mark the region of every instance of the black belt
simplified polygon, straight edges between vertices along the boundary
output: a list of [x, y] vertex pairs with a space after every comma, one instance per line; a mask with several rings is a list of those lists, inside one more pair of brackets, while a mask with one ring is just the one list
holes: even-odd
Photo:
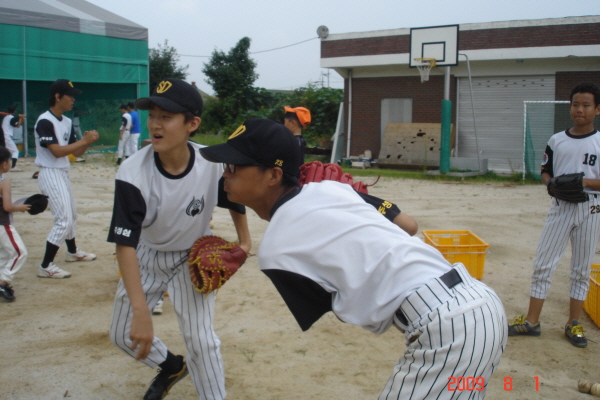
[[[448, 288], [452, 288], [458, 284], [462, 282], [462, 278], [456, 269], [452, 268], [452, 269], [444, 274], [439, 278]], [[406, 317], [400, 307], [396, 312], [396, 316], [403, 325], [408, 326], [408, 321]]]

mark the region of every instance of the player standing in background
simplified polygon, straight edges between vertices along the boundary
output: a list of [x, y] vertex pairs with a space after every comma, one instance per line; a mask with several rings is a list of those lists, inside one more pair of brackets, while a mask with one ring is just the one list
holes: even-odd
[[302, 129], [305, 129], [307, 124], [311, 123], [311, 115], [309, 110], [303, 107], [292, 108], [286, 105], [283, 109], [287, 112], [284, 115], [284, 125], [293, 133], [299, 144], [301, 151], [301, 161], [304, 162], [306, 146], [306, 141], [302, 134]]
[[4, 132], [4, 138], [5, 146], [11, 153], [12, 158], [12, 162], [11, 171], [18, 172], [22, 170], [16, 167], [19, 156], [19, 150], [14, 142], [13, 137], [14, 129], [20, 127], [23, 123], [25, 115], [21, 114], [15, 117], [16, 111], [16, 107], [10, 106], [7, 110], [9, 114], [4, 117], [2, 124], [2, 128]]
[[127, 109], [131, 117], [132, 125], [127, 148], [128, 148], [128, 154], [132, 155], [138, 150], [139, 146], [139, 137], [141, 133], [141, 128], [139, 115], [137, 111], [136, 111], [132, 102], [127, 103]]
[[25, 204], [15, 204], [12, 202], [11, 189], [11, 184], [2, 175], [10, 170], [11, 166], [11, 152], [5, 148], [0, 146], [0, 297], [11, 302], [15, 300], [14, 291], [11, 283], [15, 274], [18, 272], [25, 262], [27, 257], [27, 251], [24, 243], [14, 226], [12, 222], [13, 216], [13, 212], [27, 212], [31, 207], [31, 205]]
[[[152, 96], [136, 100], [136, 107], [141, 110], [149, 110], [147, 124], [152, 144], [136, 152], [117, 173], [115, 184], [115, 199], [108, 241], [116, 243], [116, 253], [122, 277], [117, 288], [110, 330], [110, 338], [121, 350], [152, 368], [160, 367], [160, 371], [148, 388], [144, 400], [163, 399], [174, 384], [190, 373], [199, 399], [224, 399], [226, 395], [224, 374], [219, 340], [213, 328], [215, 293], [204, 295], [193, 289], [187, 262], [189, 250], [197, 238], [211, 234], [209, 223], [215, 206], [229, 208], [241, 246], [247, 254], [252, 245], [244, 207], [228, 201], [223, 189], [222, 165], [208, 162], [198, 153], [202, 146], [188, 140], [198, 131], [203, 104], [199, 93], [193, 86], [179, 79], [167, 79], [160, 83]], [[163, 342], [154, 335], [151, 311], [167, 290], [175, 310], [187, 351], [186, 357], [172, 354]]]
[[129, 155], [128, 142], [130, 137], [130, 133], [132, 125], [132, 120], [131, 116], [127, 111], [127, 107], [124, 103], [119, 109], [122, 114], [122, 121], [120, 129], [120, 133], [118, 145], [118, 150], [117, 154], [118, 158], [116, 164], [119, 165], [121, 164], [123, 156], [125, 155], [126, 160]]
[[479, 382], [480, 388], [467, 394], [470, 398], [483, 398], [490, 377], [499, 363], [506, 341], [506, 319], [502, 304], [492, 289], [471, 277], [462, 264], [450, 265], [435, 248], [399, 229], [359, 196], [350, 185], [328, 180], [299, 187], [297, 178], [301, 161], [296, 138], [278, 122], [262, 119], [249, 119], [233, 133], [225, 143], [201, 149], [201, 154], [210, 161], [225, 163], [224, 184], [228, 199], [251, 208], [263, 219], [269, 221], [258, 252], [260, 269], [270, 278], [302, 329], [307, 330], [326, 312], [332, 311], [341, 321], [362, 327], [379, 335], [395, 325], [406, 334], [406, 353], [397, 363], [379, 399], [456, 399], [456, 392], [451, 390], [449, 378], [471, 377]]
[[600, 112], [600, 90], [595, 84], [583, 83], [576, 86], [571, 93], [570, 116], [574, 123], [573, 127], [553, 135], [548, 142], [542, 163], [541, 178], [546, 186], [551, 178], [565, 174], [584, 172], [583, 187], [588, 196], [588, 201], [581, 203], [572, 203], [552, 198], [552, 204], [545, 222], [533, 267], [528, 314], [516, 316], [509, 326], [509, 336], [521, 335], [536, 336], [541, 335], [540, 315], [551, 284], [551, 278], [569, 242], [572, 246], [569, 317], [565, 326], [565, 335], [575, 347], [587, 347], [587, 342], [582, 325], [578, 322], [589, 287], [590, 268], [600, 236], [600, 139], [600, 135], [594, 127], [594, 119]]
[[71, 110], [75, 101], [75, 95], [82, 94], [81, 90], [75, 88], [70, 80], [60, 79], [52, 83], [50, 90], [50, 109], [39, 116], [35, 125], [36, 164], [40, 169], [38, 176], [38, 184], [42, 193], [48, 196], [49, 205], [54, 219], [54, 225], [47, 238], [45, 254], [41, 264], [38, 269], [37, 277], [59, 279], [71, 277], [71, 273], [61, 269], [54, 262], [55, 256], [64, 241], [67, 246], [66, 261], [90, 261], [96, 258], [95, 254], [84, 252], [77, 247], [75, 243], [77, 211], [69, 174], [70, 169], [69, 154], [79, 157], [84, 154], [88, 147], [99, 139], [98, 131], [85, 131], [82, 139], [77, 142], [71, 120], [63, 114]]

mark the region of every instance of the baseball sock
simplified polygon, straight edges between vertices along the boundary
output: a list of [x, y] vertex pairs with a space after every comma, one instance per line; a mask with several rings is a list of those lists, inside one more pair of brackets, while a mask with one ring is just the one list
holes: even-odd
[[51, 262], [53, 262], [54, 259], [58, 251], [59, 247], [47, 241], [45, 254], [41, 265], [42, 268], [47, 268]]
[[182, 358], [173, 354], [169, 351], [167, 351], [167, 357], [165, 361], [158, 366], [164, 371], [170, 374], [179, 372], [183, 368]]
[[66, 239], [65, 242], [67, 246], [68, 252], [73, 254], [77, 252], [77, 247], [75, 243], [75, 238], [71, 239]]
[[117, 165], [120, 165], [121, 164], [122, 158], [118, 158], [117, 163]]
[[10, 168], [14, 168], [15, 167], [17, 163], [17, 159], [16, 158], [12, 158], [12, 167]]

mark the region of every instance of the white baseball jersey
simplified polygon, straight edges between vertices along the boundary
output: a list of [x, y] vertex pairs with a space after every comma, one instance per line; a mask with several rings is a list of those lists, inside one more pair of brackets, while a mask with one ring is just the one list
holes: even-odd
[[[569, 129], [555, 134], [550, 138], [542, 162], [542, 173], [546, 172], [552, 177], [566, 174], [584, 172], [584, 177], [590, 179], [600, 179], [600, 161], [598, 158], [600, 155], [600, 135], [597, 130], [585, 135], [573, 135], [569, 133]], [[591, 193], [600, 193], [590, 188], [584, 188], [584, 191]]]
[[130, 131], [132, 127], [132, 120], [131, 115], [126, 112], [122, 114], [122, 121], [120, 130], [124, 128], [126, 132], [130, 132]]
[[[498, 365], [506, 343], [507, 331], [505, 314], [500, 300], [492, 290], [470, 276], [463, 264], [450, 265], [436, 249], [409, 235], [385, 219], [348, 185], [332, 181], [305, 184], [301, 189], [295, 189], [278, 201], [271, 211], [271, 220], [264, 234], [259, 251], [259, 264], [262, 271], [271, 279], [302, 329], [306, 330], [326, 312], [331, 311], [342, 321], [359, 326], [378, 334], [385, 332], [393, 323], [405, 332], [406, 351], [396, 365], [379, 399], [452, 399], [456, 393], [449, 386], [449, 377], [481, 377], [482, 384], [478, 391], [465, 393], [472, 399], [483, 398], [489, 378]], [[445, 279], [448, 275], [456, 277], [453, 281]]]
[[[181, 176], [173, 176], [164, 170], [158, 160], [158, 154], [153, 151], [152, 146], [147, 146], [126, 160], [119, 170], [116, 177], [115, 200], [109, 237], [109, 241], [134, 247], [140, 242], [153, 249], [165, 251], [189, 250], [196, 239], [210, 233], [209, 225], [213, 210], [218, 203], [219, 181], [224, 168], [221, 164], [207, 162], [199, 153], [200, 144], [188, 142], [191, 153], [190, 165]], [[244, 208], [224, 201], [225, 207], [244, 212]]]
[[34, 129], [35, 133], [36, 153], [36, 165], [40, 167], [70, 169], [70, 163], [67, 156], [56, 158], [50, 151], [47, 146], [51, 144], [56, 144], [63, 146], [76, 142], [76, 137], [73, 129], [72, 122], [69, 118], [63, 115], [59, 118], [55, 116], [52, 112], [48, 110], [39, 116]]
[[14, 128], [18, 122], [18, 118], [17, 118], [13, 115], [6, 115], [3, 119], [2, 124], [2, 128], [6, 136], [13, 137]]

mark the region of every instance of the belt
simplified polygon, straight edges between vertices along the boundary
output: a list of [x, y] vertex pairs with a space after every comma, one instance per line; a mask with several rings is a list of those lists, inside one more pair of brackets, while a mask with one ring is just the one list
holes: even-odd
[[[449, 289], [453, 287], [462, 282], [462, 278], [456, 269], [452, 268], [452, 269], [444, 274], [439, 278]], [[396, 316], [401, 323], [406, 326], [408, 325], [408, 321], [406, 317], [400, 308], [396, 312]]]

